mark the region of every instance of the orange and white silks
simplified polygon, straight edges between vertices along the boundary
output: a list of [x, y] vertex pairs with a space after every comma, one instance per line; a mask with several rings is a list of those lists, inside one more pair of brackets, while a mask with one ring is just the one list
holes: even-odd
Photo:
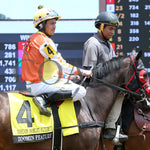
[[59, 70], [58, 65], [58, 63], [61, 68], [62, 72], [61, 78], [66, 78], [66, 73], [69, 74], [78, 74], [83, 71], [81, 70], [83, 69], [79, 69], [76, 67], [74, 67], [66, 62], [62, 57], [60, 53], [57, 52], [57, 49], [54, 43], [51, 38], [50, 38], [43, 33], [41, 32], [37, 32], [29, 37], [29, 38], [26, 42], [24, 47], [24, 51], [22, 59], [21, 71], [22, 79], [25, 81], [29, 81], [33, 83], [37, 83], [50, 79], [55, 76], [58, 76]]

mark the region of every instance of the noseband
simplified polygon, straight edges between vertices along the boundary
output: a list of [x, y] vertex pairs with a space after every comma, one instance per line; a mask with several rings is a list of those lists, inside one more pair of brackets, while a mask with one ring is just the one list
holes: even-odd
[[135, 63], [132, 54], [130, 57], [131, 60], [130, 67], [132, 67], [134, 71], [131, 77], [125, 86], [126, 89], [130, 91], [134, 91], [136, 93], [141, 90], [144, 91], [141, 89], [145, 89], [145, 86], [148, 84], [149, 80], [148, 75], [146, 79], [145, 80], [143, 75], [142, 79], [143, 77], [142, 83], [141, 80], [140, 81], [139, 76], [143, 71], [146, 72], [144, 69], [144, 66], [142, 62], [140, 63], [142, 64], [137, 67]]

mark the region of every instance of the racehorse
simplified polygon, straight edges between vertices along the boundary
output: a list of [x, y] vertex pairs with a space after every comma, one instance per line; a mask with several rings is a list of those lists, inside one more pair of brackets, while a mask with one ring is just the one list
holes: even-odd
[[[122, 114], [121, 114], [123, 127], [122, 129], [128, 136], [128, 140], [122, 143], [120, 144], [122, 145], [115, 145], [113, 142], [113, 140], [109, 140], [103, 139], [103, 141], [100, 141], [100, 144], [103, 144], [103, 148], [99, 146], [99, 150], [136, 150], [150, 150], [150, 133], [149, 135], [150, 127], [150, 108], [148, 104], [147, 106], [147, 102], [139, 99], [137, 100], [135, 96], [133, 99], [132, 95], [125, 94], [122, 110]], [[145, 79], [147, 79], [147, 83], [144, 88], [149, 87], [148, 73], [146, 71], [145, 73]], [[148, 95], [146, 95], [149, 104], [149, 98], [150, 94], [148, 92]]]
[[[134, 67], [138, 66], [140, 62], [141, 52], [136, 57], [116, 58], [109, 61], [103, 64], [103, 66], [93, 68], [93, 76], [90, 85], [87, 89], [86, 100], [88, 101], [88, 105], [86, 104], [85, 100], [74, 102], [79, 104], [77, 108], [76, 107], [78, 124], [84, 122], [89, 123], [94, 121], [99, 122], [104, 122], [117, 96], [119, 90], [123, 90], [124, 82], [129, 80], [135, 71]], [[48, 140], [40, 142], [32, 143], [26, 143], [14, 144], [12, 139], [12, 135], [10, 117], [10, 109], [8, 96], [8, 92], [1, 92], [0, 95], [0, 150], [34, 150], [32, 149], [41, 150], [52, 150], [52, 140]], [[63, 143], [62, 150], [98, 150], [100, 146], [99, 144], [102, 127], [94, 125], [89, 127], [83, 128], [79, 128], [79, 133], [74, 135], [63, 137]], [[134, 91], [131, 93], [137, 96]], [[90, 108], [91, 109], [87, 109], [89, 104]]]

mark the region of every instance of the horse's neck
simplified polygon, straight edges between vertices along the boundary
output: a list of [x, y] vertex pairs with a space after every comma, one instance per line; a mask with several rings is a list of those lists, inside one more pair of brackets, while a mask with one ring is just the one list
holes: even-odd
[[[127, 75], [126, 75], [129, 69], [130, 63], [130, 58], [126, 58], [121, 61], [120, 68], [113, 70], [110, 71], [112, 72], [107, 75], [106, 73], [106, 77], [103, 77], [103, 79], [93, 79], [98, 83], [92, 85], [92, 86], [87, 88], [87, 94], [86, 96], [98, 120], [104, 121], [103, 120], [107, 118], [106, 117], [109, 111], [111, 110], [112, 106], [116, 99], [118, 94], [118, 89], [115, 88], [110, 85], [114, 85], [118, 87], [118, 88], [122, 86], [124, 83], [125, 79]], [[106, 85], [100, 82], [102, 81], [108, 84]], [[101, 71], [100, 68], [99, 70]], [[109, 67], [108, 69], [110, 69]], [[101, 81], [98, 81], [99, 80]]]
[[109, 78], [109, 76], [106, 77], [106, 82], [113, 85], [120, 87], [124, 84], [125, 76], [126, 72], [122, 69], [119, 70], [111, 74]]
[[94, 112], [97, 117], [97, 119], [102, 121], [106, 119], [106, 115], [107, 116], [109, 111], [111, 110], [112, 106], [114, 103], [118, 94], [118, 89], [117, 89], [111, 86], [113, 85], [118, 87], [118, 88], [124, 83], [125, 73], [124, 69], [120, 68], [119, 70], [113, 72], [105, 77], [106, 78], [100, 79], [100, 80], [105, 83], [107, 83], [107, 85], [99, 83], [98, 84], [98, 79], [96, 84], [92, 86], [87, 88], [87, 98]]
[[92, 87], [88, 87], [87, 90], [87, 94], [86, 96], [91, 107], [97, 119], [97, 120], [102, 121], [104, 121], [105, 120], [107, 115], [113, 104], [116, 98], [118, 91], [115, 90], [107, 86], [101, 85], [102, 86], [98, 86], [94, 88]]

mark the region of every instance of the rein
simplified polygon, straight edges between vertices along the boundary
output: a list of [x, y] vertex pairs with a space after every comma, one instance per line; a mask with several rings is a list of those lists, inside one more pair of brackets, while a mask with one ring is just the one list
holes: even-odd
[[144, 94], [139, 94], [132, 91], [130, 91], [115, 85], [107, 82], [105, 82], [102, 80], [97, 78], [91, 77], [94, 79], [98, 81], [98, 82], [103, 84], [111, 88], [113, 88], [123, 92], [126, 93], [130, 94], [141, 97], [142, 99], [143, 95]]
[[[130, 78], [130, 82], [125, 86], [127, 89], [120, 87], [110, 83], [104, 81], [100, 79], [96, 78], [92, 76], [92, 78], [98, 81], [98, 82], [103, 84], [111, 88], [113, 88], [123, 92], [126, 94], [127, 93], [132, 95], [137, 96], [141, 98], [145, 95], [141, 94], [138, 94], [136, 91], [134, 92], [129, 89], [128, 86], [131, 81], [131, 80]], [[133, 60], [133, 58], [134, 57], [130, 56], [131, 64], [129, 65], [132, 65], [134, 70], [135, 73], [137, 69], [137, 68]], [[136, 80], [138, 78], [136, 74]], [[138, 86], [139, 84], [139, 79], [138, 81]]]
[[90, 122], [83, 122], [78, 125], [71, 126], [63, 127], [56, 127], [56, 129], [64, 129], [77, 127], [84, 128], [95, 127], [93, 128], [98, 127], [104, 127], [105, 123], [100, 121], [94, 121]]

